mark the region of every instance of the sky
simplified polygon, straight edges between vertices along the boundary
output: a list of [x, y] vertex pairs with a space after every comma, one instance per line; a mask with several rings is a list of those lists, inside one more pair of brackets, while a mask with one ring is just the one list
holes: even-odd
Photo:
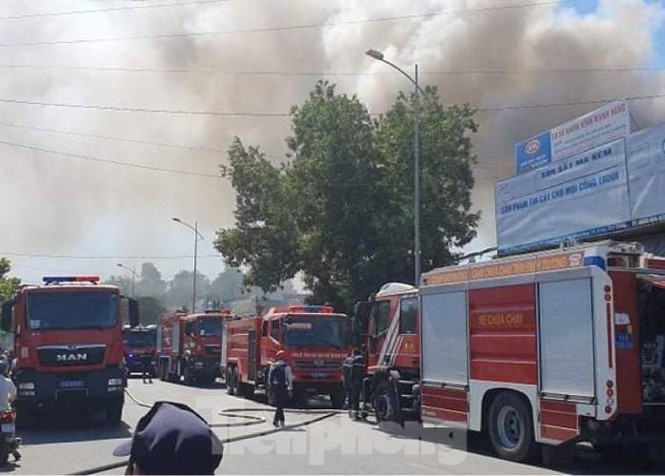
[[229, 182], [219, 176], [219, 165], [225, 163], [225, 151], [235, 135], [247, 144], [260, 146], [275, 164], [285, 160], [285, 139], [289, 134], [289, 107], [304, 101], [318, 78], [334, 81], [341, 92], [357, 95], [374, 114], [387, 110], [399, 91], [410, 87], [402, 77], [363, 54], [374, 47], [409, 71], [417, 62], [423, 83], [438, 85], [445, 103], [469, 102], [478, 109], [479, 132], [473, 139], [476, 154], [474, 206], [483, 212], [477, 239], [466, 248], [470, 251], [494, 245], [493, 184], [511, 174], [514, 143], [592, 110], [606, 100], [628, 98], [636, 130], [665, 121], [665, 97], [638, 98], [662, 94], [665, 64], [665, 3], [661, 0], [226, 0], [30, 0], [3, 0], [0, 4], [0, 169], [0, 256], [11, 258], [15, 275], [33, 283], [48, 274], [123, 274], [117, 263], [130, 267], [152, 260], [167, 279], [182, 269], [191, 269], [195, 234], [172, 217], [197, 225], [204, 238], [199, 244], [199, 269], [212, 278], [224, 268], [223, 259], [213, 248], [215, 230], [233, 226], [234, 194]]

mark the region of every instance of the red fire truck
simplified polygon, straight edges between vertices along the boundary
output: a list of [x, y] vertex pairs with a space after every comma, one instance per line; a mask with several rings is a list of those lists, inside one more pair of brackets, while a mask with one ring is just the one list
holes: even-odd
[[665, 374], [663, 356], [665, 337], [665, 261], [644, 256], [639, 245], [605, 242], [439, 269], [424, 274], [420, 290], [421, 416], [424, 422], [487, 432], [495, 452], [502, 458], [522, 462], [534, 456], [539, 446], [562, 449], [580, 441], [590, 441], [598, 448], [611, 451], [624, 444], [652, 445], [652, 449], [662, 448], [665, 431]]
[[[123, 301], [117, 286], [99, 285], [99, 276], [74, 276], [70, 277], [45, 277], [41, 286], [22, 286], [13, 297], [2, 305], [2, 330], [13, 332], [16, 361], [14, 376], [18, 391], [16, 405], [19, 424], [43, 409], [71, 407], [105, 411], [108, 422], [115, 423], [121, 420], [126, 382], [123, 358], [122, 327]], [[128, 317], [131, 325], [138, 325], [138, 307], [136, 301], [128, 300]]]
[[157, 373], [161, 380], [206, 385], [212, 384], [219, 375], [220, 367], [221, 344], [224, 321], [233, 317], [228, 311], [213, 310], [202, 313], [189, 314], [180, 311], [168, 313], [160, 318], [157, 328]]
[[418, 419], [418, 411], [413, 390], [420, 378], [420, 345], [418, 327], [418, 299], [417, 288], [403, 283], [386, 283], [368, 302], [357, 305], [357, 316], [362, 322], [361, 340], [366, 346], [367, 372], [363, 392], [363, 407], [366, 413], [369, 406], [372, 406], [379, 421], [393, 421], [400, 424], [407, 420]]
[[124, 355], [127, 374], [143, 372], [143, 367], [142, 356], [149, 354], [153, 363], [152, 376], [156, 375], [155, 374], [154, 366], [156, 350], [156, 325], [150, 325], [148, 326], [138, 326], [133, 328], [129, 326], [125, 326], [123, 333]]
[[227, 394], [251, 397], [257, 387], [265, 390], [270, 400], [270, 393], [266, 385], [270, 365], [275, 362], [277, 351], [284, 350], [293, 372], [294, 384], [293, 400], [298, 405], [303, 405], [308, 394], [329, 395], [333, 405], [338, 408], [343, 405], [344, 399], [341, 370], [342, 362], [350, 353], [347, 336], [347, 315], [335, 313], [331, 306], [301, 306], [282, 308], [271, 308], [265, 316], [250, 317], [229, 321], [224, 332], [222, 363], [225, 369]]

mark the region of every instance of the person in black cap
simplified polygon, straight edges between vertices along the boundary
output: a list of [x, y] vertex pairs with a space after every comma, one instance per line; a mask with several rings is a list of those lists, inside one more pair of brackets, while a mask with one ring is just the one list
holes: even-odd
[[185, 474], [190, 475], [199, 474], [212, 475], [221, 462], [224, 446], [203, 418], [186, 405], [173, 402], [157, 402], [151, 409], [138, 423], [132, 439], [118, 446], [112, 453], [116, 456], [130, 456], [126, 474]]

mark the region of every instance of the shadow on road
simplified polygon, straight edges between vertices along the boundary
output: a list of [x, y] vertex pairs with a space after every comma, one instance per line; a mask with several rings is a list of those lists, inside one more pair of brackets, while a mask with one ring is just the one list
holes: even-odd
[[6, 465], [0, 466], [0, 473], [10, 473], [15, 471], [21, 468], [20, 463], [12, 462], [14, 461], [10, 461], [5, 464]]
[[101, 423], [98, 416], [78, 413], [60, 413], [52, 415], [40, 415], [34, 429], [17, 431], [17, 436], [22, 437], [22, 445], [31, 445], [87, 441], [96, 440], [130, 438], [132, 429], [124, 422], [112, 426]]
[[[388, 434], [391, 438], [419, 440], [442, 445], [455, 449], [489, 457], [496, 458], [490, 446], [488, 439], [484, 434], [455, 428], [423, 428], [420, 424], [408, 421], [404, 428], [393, 423], [383, 422], [373, 429]], [[530, 465], [536, 468], [545, 468], [557, 471], [564, 471], [569, 474], [580, 475], [605, 474], [619, 475], [624, 474], [664, 474], [665, 467], [660, 463], [655, 463], [648, 465], [642, 460], [629, 458], [621, 462], [607, 462], [599, 453], [589, 450], [576, 450], [572, 464], [566, 466], [554, 465], [545, 465], [539, 462]]]

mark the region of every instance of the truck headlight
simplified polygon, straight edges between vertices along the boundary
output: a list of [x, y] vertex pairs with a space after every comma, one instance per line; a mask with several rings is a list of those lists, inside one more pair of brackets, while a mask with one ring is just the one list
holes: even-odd
[[34, 382], [22, 382], [24, 383], [19, 383], [19, 389], [22, 390], [33, 390], [35, 389], [35, 385]]
[[112, 378], [108, 380], [108, 386], [118, 386], [123, 385], [123, 380], [120, 378]]

